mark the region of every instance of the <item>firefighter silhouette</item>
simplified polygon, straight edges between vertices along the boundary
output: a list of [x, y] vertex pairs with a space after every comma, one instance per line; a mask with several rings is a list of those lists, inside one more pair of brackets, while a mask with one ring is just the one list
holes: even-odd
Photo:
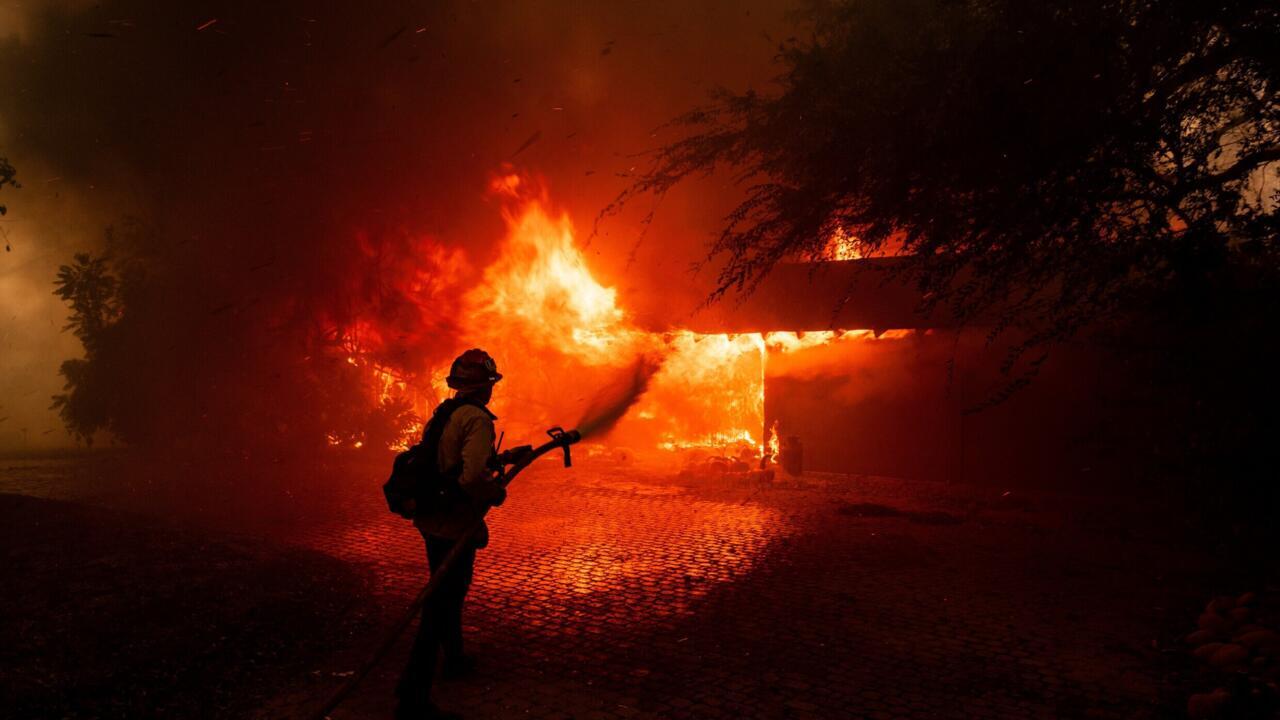
[[[469, 349], [454, 361], [446, 381], [456, 394], [439, 405], [424, 431], [424, 442], [435, 440], [438, 475], [453, 491], [441, 494], [439, 499], [408, 508], [424, 540], [430, 571], [435, 574], [455, 545], [477, 521], [481, 522], [487, 507], [502, 504], [507, 492], [492, 472], [496, 417], [487, 408], [495, 384], [502, 378], [492, 357], [481, 349]], [[409, 659], [397, 687], [397, 718], [438, 719], [460, 717], [437, 709], [431, 699], [431, 689], [438, 662], [443, 655], [441, 674], [444, 678], [464, 676], [474, 670], [474, 659], [463, 652], [462, 611], [472, 578], [477, 550], [488, 545], [488, 528], [484, 525], [475, 539], [460, 551], [438, 587], [423, 605], [421, 622]]]

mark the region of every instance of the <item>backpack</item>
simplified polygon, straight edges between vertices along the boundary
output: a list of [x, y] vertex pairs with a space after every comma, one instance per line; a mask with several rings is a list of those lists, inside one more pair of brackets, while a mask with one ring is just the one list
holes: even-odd
[[[462, 470], [461, 465], [441, 471], [438, 466], [440, 440], [452, 414], [463, 405], [474, 404], [451, 397], [439, 405], [424, 430], [422, 441], [396, 456], [390, 477], [383, 486], [383, 492], [391, 512], [411, 520], [418, 513], [425, 514], [448, 509], [463, 493], [458, 481]], [[412, 511], [405, 509], [405, 502], [411, 499], [415, 501], [416, 509]]]

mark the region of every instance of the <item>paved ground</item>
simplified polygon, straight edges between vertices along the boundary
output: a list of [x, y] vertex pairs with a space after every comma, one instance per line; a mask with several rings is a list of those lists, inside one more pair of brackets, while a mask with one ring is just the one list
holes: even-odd
[[324, 553], [167, 524], [133, 513], [92, 505], [0, 493], [0, 679], [0, 719], [60, 718], [64, 720], [133, 720], [137, 718], [241, 718], [253, 716], [284, 687], [292, 687], [318, 667], [337, 663], [353, 637], [367, 636], [385, 610], [368, 599], [369, 574]]
[[[519, 478], [506, 505], [492, 513], [493, 545], [481, 553], [466, 622], [482, 670], [472, 679], [438, 685], [438, 702], [471, 718], [1085, 718], [1162, 717], [1160, 659], [1171, 618], [1192, 617], [1213, 560], [1175, 548], [1113, 505], [875, 478], [821, 476], [763, 486], [743, 479], [681, 479], [653, 470], [587, 463], [567, 470], [545, 461]], [[267, 494], [255, 501], [190, 492], [175, 511], [175, 482], [142, 470], [124, 485], [107, 483], [74, 463], [11, 464], [0, 476], [0, 491], [124, 506], [323, 551], [373, 573], [387, 623], [425, 578], [421, 544], [411, 527], [386, 513], [379, 497], [380, 466], [356, 466], [321, 480], [305, 498]], [[379, 638], [370, 630], [322, 671], [300, 679], [263, 708], [262, 716], [299, 716], [338, 681]], [[390, 717], [390, 689], [409, 648], [405, 641], [333, 717], [339, 719]]]

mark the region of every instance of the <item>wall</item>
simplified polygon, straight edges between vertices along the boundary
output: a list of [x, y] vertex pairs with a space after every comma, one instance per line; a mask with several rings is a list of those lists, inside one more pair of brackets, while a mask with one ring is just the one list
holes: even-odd
[[1137, 460], [1126, 441], [1138, 419], [1123, 404], [1125, 380], [1112, 372], [1106, 352], [1083, 343], [1056, 348], [1031, 383], [1000, 404], [966, 415], [962, 410], [984, 402], [1005, 387], [1011, 378], [998, 373], [1008, 344], [987, 345], [984, 332], [969, 330], [959, 334], [954, 331], [916, 331], [902, 338], [844, 342], [770, 357], [766, 382], [766, 424], [777, 421], [779, 436], [800, 435], [808, 469], [1016, 487], [1055, 487], [1085, 491], [1112, 490], [1117, 480], [1136, 485], [1132, 470]]

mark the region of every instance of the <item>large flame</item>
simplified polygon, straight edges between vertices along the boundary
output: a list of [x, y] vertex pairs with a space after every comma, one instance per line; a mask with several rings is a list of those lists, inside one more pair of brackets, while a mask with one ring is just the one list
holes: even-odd
[[572, 222], [565, 213], [554, 217], [546, 208], [547, 200], [543, 192], [523, 189], [527, 185], [520, 176], [508, 175], [495, 180], [491, 187], [508, 203], [503, 212], [508, 231], [500, 258], [486, 270], [483, 284], [467, 296], [468, 314], [473, 323], [518, 334], [539, 348], [572, 356], [591, 365], [612, 364], [619, 355], [634, 356], [648, 340], [629, 323], [625, 313], [617, 305], [616, 291], [596, 281], [575, 243]]
[[[533, 437], [549, 425], [572, 423], [592, 404], [594, 391], [621, 384], [644, 394], [624, 402], [609, 420], [608, 443], [642, 454], [669, 451], [702, 450], [722, 454], [776, 456], [776, 436], [765, 437], [764, 390], [769, 356], [850, 340], [873, 339], [870, 331], [789, 333], [701, 334], [677, 328], [658, 333], [639, 327], [619, 304], [616, 290], [597, 280], [576, 242], [573, 223], [566, 213], [554, 211], [545, 191], [521, 175], [505, 174], [492, 181], [491, 193], [502, 202], [506, 231], [497, 257], [451, 311], [456, 315], [455, 347], [439, 356], [451, 355], [469, 347], [483, 347], [495, 356], [505, 377], [496, 390], [493, 406], [508, 432], [518, 437]], [[379, 403], [410, 402], [421, 418], [448, 392], [442, 382], [447, 366], [421, 374], [401, 373], [353, 340], [346, 348], [349, 362], [368, 368]], [[427, 265], [408, 274], [423, 316], [430, 316], [429, 306], [440, 305], [442, 280], [431, 274], [466, 268], [465, 259], [425, 238], [417, 254]], [[356, 322], [361, 331], [350, 336], [380, 336], [374, 318]], [[647, 368], [643, 382], [635, 382], [636, 368]], [[415, 434], [417, 427], [406, 428], [402, 444]]]

